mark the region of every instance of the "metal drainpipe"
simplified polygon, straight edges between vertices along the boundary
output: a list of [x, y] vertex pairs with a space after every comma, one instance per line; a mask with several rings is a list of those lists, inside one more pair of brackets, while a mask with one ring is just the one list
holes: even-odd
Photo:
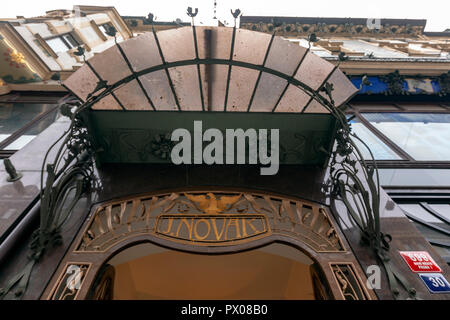
[[37, 202], [29, 211], [18, 224], [10, 233], [6, 238], [0, 245], [0, 265], [4, 264], [16, 245], [26, 237], [30, 238], [33, 231], [34, 231], [33, 226], [37, 226], [39, 222], [40, 210], [40, 201]]

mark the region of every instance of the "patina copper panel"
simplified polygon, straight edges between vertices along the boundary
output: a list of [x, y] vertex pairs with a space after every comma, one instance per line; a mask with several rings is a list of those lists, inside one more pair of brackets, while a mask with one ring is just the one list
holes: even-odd
[[166, 73], [163, 69], [155, 72], [144, 75], [139, 78], [143, 86], [147, 92], [157, 110], [177, 110], [176, 102], [175, 101], [174, 96], [170, 87]]
[[128, 110], [151, 110], [152, 108], [148, 100], [143, 93], [141, 88], [136, 80], [134, 80], [125, 84], [115, 91], [115, 95], [124, 106]]
[[248, 30], [242, 29], [237, 29], [236, 31], [234, 51], [233, 56], [233, 60], [241, 61], [258, 65], [262, 65], [264, 60], [271, 37], [269, 34], [254, 32]]
[[150, 67], [162, 64], [162, 60], [159, 53], [156, 41], [152, 32], [148, 32], [143, 34], [122, 43], [120, 45], [127, 57], [134, 71], [137, 72]]
[[310, 99], [310, 96], [302, 90], [290, 84], [287, 89], [285, 93], [279, 103], [276, 109], [276, 112], [301, 112]]
[[96, 88], [98, 80], [96, 76], [88, 66], [84, 65], [76, 72], [71, 75], [64, 83], [67, 87], [79, 97], [84, 100], [86, 100], [87, 96]]
[[227, 111], [247, 111], [247, 110], [259, 72], [259, 71], [251, 69], [240, 67], [233, 66], [231, 72], [230, 82], [229, 89], [229, 94], [227, 106]]
[[88, 60], [91, 65], [94, 69], [100, 76], [104, 80], [106, 80], [108, 85], [112, 85], [117, 82], [132, 74], [117, 46], [113, 46], [99, 54]]
[[272, 74], [266, 73], [262, 73], [258, 86], [256, 90], [253, 102], [250, 110], [256, 112], [271, 112], [275, 106], [280, 96], [287, 84], [287, 80], [281, 78]]
[[161, 31], [157, 33], [158, 40], [160, 44], [164, 58], [166, 62], [170, 62], [195, 59], [195, 49], [194, 44], [193, 31], [191, 27], [183, 27], [185, 28], [174, 29]]
[[[333, 73], [329, 78], [327, 82], [333, 85], [332, 97], [336, 106], [339, 106], [347, 101], [355, 94], [356, 94], [358, 90], [351, 82], [341, 70], [336, 69]], [[326, 97], [328, 100], [328, 96], [325, 93], [321, 92], [322, 96]]]
[[122, 108], [116, 100], [109, 94], [91, 107], [93, 108], [91, 109], [100, 110], [122, 110]]
[[176, 93], [179, 105], [182, 110], [195, 110], [199, 111], [202, 110], [202, 104], [200, 94], [200, 89], [199, 85], [197, 67], [193, 65], [186, 66], [171, 68], [169, 69], [169, 73], [173, 83]]
[[321, 58], [312, 52], [308, 52], [305, 57], [299, 69], [294, 78], [302, 82], [313, 89], [318, 90], [322, 84], [326, 79], [333, 69], [334, 65]]
[[277, 36], [273, 40], [265, 65], [267, 67], [289, 75], [293, 75], [300, 61], [303, 57], [307, 50], [296, 43], [291, 42]]

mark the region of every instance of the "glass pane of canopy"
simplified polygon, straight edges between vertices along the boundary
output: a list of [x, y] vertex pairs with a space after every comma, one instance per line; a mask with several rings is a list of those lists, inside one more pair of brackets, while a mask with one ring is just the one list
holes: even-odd
[[[105, 80], [110, 88], [105, 89], [115, 95], [108, 94], [94, 105], [92, 109], [103, 109], [118, 110], [122, 109], [131, 110], [225, 111], [273, 112], [293, 112], [324, 113], [329, 112], [322, 104], [311, 99], [311, 91], [318, 90], [327, 81], [334, 85], [333, 98], [337, 106], [347, 101], [357, 90], [341, 71], [333, 65], [296, 44], [277, 36], [248, 30], [219, 27], [185, 27], [152, 33], [145, 33], [114, 46], [88, 60], [89, 65], [84, 65], [64, 83], [72, 92], [85, 101], [97, 86], [99, 80]], [[295, 80], [290, 80], [293, 75]]]

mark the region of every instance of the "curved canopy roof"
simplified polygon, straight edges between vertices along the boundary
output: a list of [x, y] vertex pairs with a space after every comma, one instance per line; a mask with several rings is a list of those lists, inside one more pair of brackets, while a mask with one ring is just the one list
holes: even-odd
[[86, 64], [65, 81], [64, 85], [84, 102], [89, 102], [94, 110], [129, 110], [220, 111], [263, 112], [328, 113], [330, 106], [324, 107], [329, 99], [321, 88], [328, 82], [333, 85], [332, 97], [336, 107], [344, 103], [356, 93], [357, 89], [337, 67], [314, 54], [306, 48], [277, 36], [248, 30], [220, 27], [184, 27], [182, 28], [146, 33], [112, 47], [88, 60]]

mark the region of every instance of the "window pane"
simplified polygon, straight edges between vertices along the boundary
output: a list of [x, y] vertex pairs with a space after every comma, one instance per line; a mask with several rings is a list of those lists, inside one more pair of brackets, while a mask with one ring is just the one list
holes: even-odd
[[58, 109], [52, 112], [24, 132], [24, 134], [5, 147], [4, 150], [19, 150], [31, 141], [38, 135], [48, 127], [59, 118], [61, 117]]
[[400, 147], [402, 148], [416, 160], [450, 161], [450, 114], [401, 113], [366, 113], [362, 115], [374, 126]]
[[[450, 231], [450, 225], [435, 217], [417, 203], [413, 204], [398, 204], [408, 215], [418, 218], [432, 226], [415, 221], [412, 221], [420, 233], [426, 238], [441, 257], [448, 262], [450, 262], [450, 237], [443, 232], [436, 229], [433, 226], [445, 230]], [[441, 208], [445, 212], [450, 205], [446, 204], [428, 204], [442, 215], [443, 214], [442, 210], [436, 210]]]
[[52, 39], [46, 40], [47, 43], [55, 53], [64, 52], [68, 50], [69, 49], [65, 43], [58, 37]]
[[423, 208], [418, 204], [400, 204], [399, 206], [404, 210], [411, 215], [420, 219], [426, 222], [428, 222], [441, 227], [446, 228], [446, 224]]
[[105, 36], [109, 37], [110, 36], [106, 34], [108, 33], [106, 33], [109, 28], [113, 27], [113, 25], [109, 23], [106, 23], [101, 25], [100, 24], [99, 28]]
[[[366, 127], [361, 123], [359, 119], [355, 117], [350, 121], [353, 132], [362, 140], [367, 144], [376, 160], [401, 160], [401, 157], [399, 156], [377, 137]], [[366, 159], [371, 159], [370, 153], [364, 145], [357, 139], [352, 138], [362, 153], [365, 160]]]
[[450, 204], [429, 204], [432, 209], [436, 211], [443, 216], [449, 220], [450, 220]]
[[383, 187], [396, 186], [432, 187], [450, 187], [450, 169], [421, 169], [401, 168], [396, 169], [379, 169], [380, 182]]
[[[56, 106], [53, 104], [35, 104], [13, 103], [6, 104], [0, 104], [0, 142], [6, 139], [12, 134], [29, 123], [35, 118], [40, 115]], [[53, 110], [53, 112], [37, 123], [20, 137], [3, 149], [18, 150], [22, 146], [32, 140], [35, 136], [46, 128], [57, 119], [57, 112]]]
[[71, 34], [66, 34], [62, 36], [64, 37], [64, 38], [69, 44], [72, 48], [75, 47], [79, 46], [79, 44]]

